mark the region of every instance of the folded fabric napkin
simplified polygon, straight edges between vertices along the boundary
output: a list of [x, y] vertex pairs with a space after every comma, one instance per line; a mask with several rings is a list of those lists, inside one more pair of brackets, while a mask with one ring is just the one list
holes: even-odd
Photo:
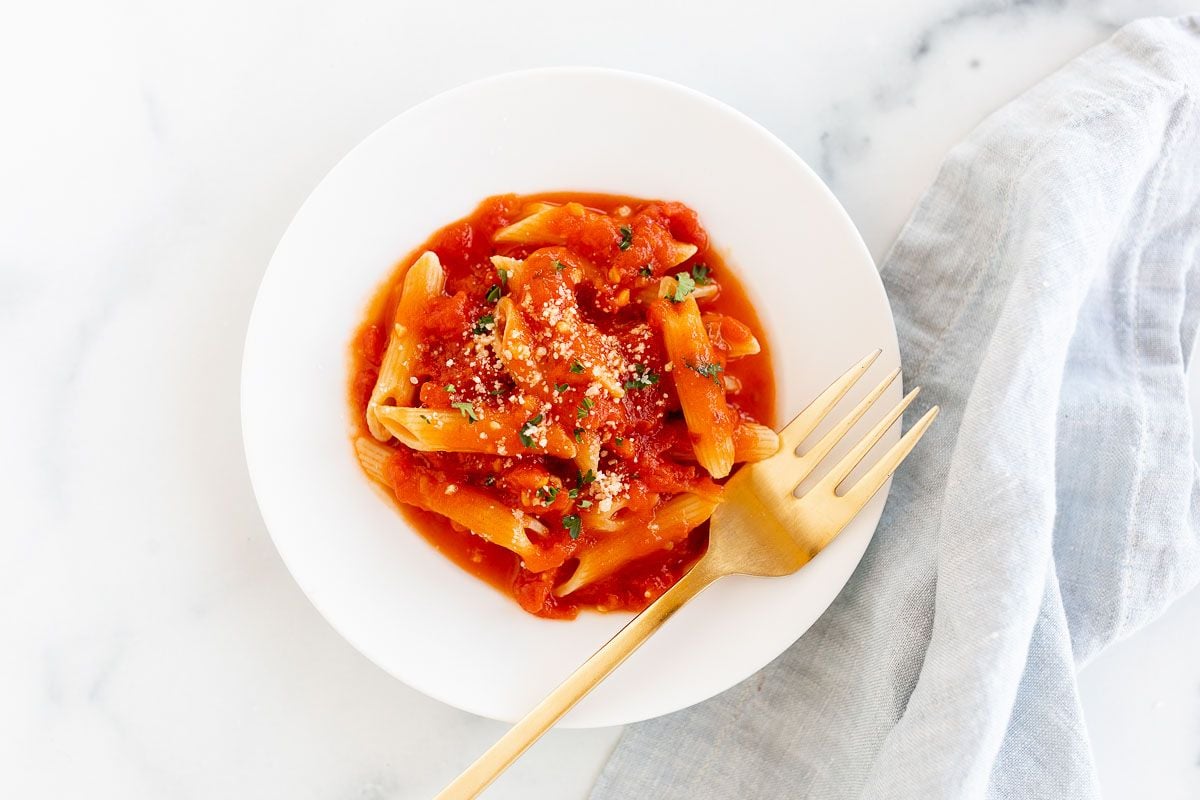
[[906, 384], [924, 386], [923, 401], [942, 405], [942, 415], [897, 476], [880, 527], [861, 564], [831, 608], [803, 638], [762, 672], [710, 702], [628, 729], [594, 789], [593, 798], [1091, 798], [1099, 795], [1076, 685], [1076, 671], [1103, 648], [1154, 618], [1200, 578], [1197, 485], [1185, 378], [1200, 302], [1200, 18], [1142, 21], [1127, 27], [994, 115], [954, 150], [881, 267], [900, 337]]

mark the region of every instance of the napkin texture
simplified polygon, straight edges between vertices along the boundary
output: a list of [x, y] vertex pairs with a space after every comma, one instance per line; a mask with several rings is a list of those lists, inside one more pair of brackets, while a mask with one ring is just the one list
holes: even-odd
[[1076, 685], [1076, 671], [1106, 646], [1152, 620], [1200, 578], [1197, 484], [1185, 376], [1200, 308], [1200, 18], [1138, 21], [1088, 52], [982, 123], [950, 156], [888, 255], [881, 271], [896, 317], [907, 384], [925, 388], [909, 419], [936, 401], [943, 413], [897, 476], [880, 526], [860, 566], [828, 611], [804, 637], [763, 671], [711, 701], [628, 729], [594, 788], [592, 798], [1093, 798], [1099, 795]]

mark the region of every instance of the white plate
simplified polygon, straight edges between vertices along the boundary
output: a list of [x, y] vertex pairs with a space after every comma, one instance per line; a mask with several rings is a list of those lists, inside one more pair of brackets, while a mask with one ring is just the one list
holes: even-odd
[[[586, 190], [683, 201], [698, 211], [713, 240], [748, 287], [773, 347], [782, 421], [865, 353], [884, 348], [877, 374], [900, 363], [891, 312], [872, 260], [846, 213], [816, 175], [782, 143], [747, 117], [699, 93], [657, 79], [616, 71], [569, 68], [508, 74], [470, 84], [433, 98], [390, 121], [349, 153], [314, 190], [289, 226], [266, 271], [251, 318], [243, 363], [242, 416], [248, 466], [262, 513], [284, 561], [313, 604], [350, 643], [392, 675], [433, 697], [476, 714], [514, 721], [625, 623], [628, 615], [583, 613], [575, 622], [543, 621], [437, 554], [363, 477], [352, 454], [347, 402], [348, 343], [373, 292], [403, 257], [437, 228], [466, 215], [486, 196], [507, 192]], [[661, 715], [704, 700], [753, 674], [794, 642], [828, 606], [855, 568], [878, 522], [885, 490], [816, 561], [796, 575], [779, 579], [729, 578], [716, 584], [687, 607], [566, 718], [564, 725], [579, 727], [615, 725]]]

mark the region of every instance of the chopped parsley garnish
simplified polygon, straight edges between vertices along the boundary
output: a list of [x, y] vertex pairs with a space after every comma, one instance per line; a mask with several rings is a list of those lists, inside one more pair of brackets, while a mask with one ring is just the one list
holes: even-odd
[[689, 367], [702, 376], [712, 379], [715, 384], [720, 385], [719, 373], [723, 372], [723, 367], [715, 363], [701, 363], [699, 364], [688, 364]]
[[537, 432], [537, 426], [543, 421], [543, 414], [539, 414], [526, 422], [521, 428], [518, 433], [520, 440], [525, 447], [533, 447], [536, 441], [532, 438]]
[[544, 500], [545, 504], [548, 505], [552, 504], [560, 491], [558, 487], [550, 486], [548, 485], [537, 489], [537, 495]]
[[580, 486], [590, 484], [596, 480], [596, 473], [590, 469], [586, 472], [580, 472], [579, 474], [578, 481]]
[[682, 302], [686, 297], [694, 291], [696, 284], [691, 275], [685, 272], [681, 272], [676, 275], [677, 285], [673, 295], [667, 295], [666, 298], [674, 303]]
[[447, 384], [444, 388], [446, 392], [450, 393], [454, 393], [456, 390], [454, 384]]
[[431, 421], [428, 416], [421, 414], [423, 415], [419, 415], [422, 420], [427, 424], [431, 424]]
[[579, 374], [583, 373], [584, 369], [583, 365], [577, 361], [573, 361], [570, 367], [570, 372], [574, 374]]
[[614, 437], [614, 441], [617, 446], [622, 446], [625, 440], [621, 437]]
[[477, 335], [482, 335], [488, 333], [491, 328], [494, 327], [495, 320], [494, 315], [489, 313], [479, 318], [472, 330], [473, 333]]
[[493, 284], [488, 290], [485, 298], [487, 302], [497, 302], [501, 296], [501, 288], [499, 284]]
[[480, 419], [476, 410], [473, 404], [469, 402], [454, 402], [450, 404], [459, 410], [464, 417], [468, 419], [469, 424], [473, 424]]
[[509, 272], [507, 269], [500, 267], [496, 267], [501, 287], [506, 286], [509, 276]]
[[564, 383], [558, 384], [555, 387], [556, 392], [560, 393], [564, 393], [570, 388], [568, 384]]
[[584, 432], [584, 428], [574, 428], [573, 435], [576, 442], [581, 442], [581, 437]]
[[632, 365], [633, 369], [633, 377], [622, 385], [626, 389], [644, 389], [659, 382], [660, 376], [652, 372], [647, 366], [636, 363]]
[[579, 503], [580, 508], [585, 509], [590, 508], [593, 502], [589, 500], [584, 500]]
[[709, 267], [704, 264], [697, 264], [692, 269], [692, 277], [696, 285], [701, 286], [709, 284], [712, 280], [709, 276]]
[[628, 250], [632, 243], [632, 239], [633, 233], [631, 227], [627, 225], [621, 225], [620, 230], [622, 238], [618, 248], [622, 251]]
[[581, 404], [577, 409], [577, 418], [582, 419], [588, 415], [594, 406], [594, 401], [588, 397], [584, 397]]
[[568, 491], [568, 498], [574, 499], [578, 497], [579, 492], [578, 488], [573, 488]]
[[496, 480], [496, 475], [488, 475], [483, 482], [484, 486], [488, 486], [489, 487], [495, 484]]
[[567, 530], [572, 540], [578, 539], [581, 533], [581, 518], [577, 515], [568, 515], [563, 517], [562, 522], [563, 528]]
[[648, 277], [648, 278], [653, 276], [653, 272], [650, 266], [646, 265], [639, 269], [639, 274], [644, 277]]
[[555, 271], [562, 271], [565, 266], [560, 260], [556, 259], [552, 261]]

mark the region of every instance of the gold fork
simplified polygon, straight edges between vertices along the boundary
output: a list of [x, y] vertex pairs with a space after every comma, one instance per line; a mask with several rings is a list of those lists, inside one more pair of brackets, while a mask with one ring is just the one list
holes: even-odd
[[832, 541], [866, 504], [910, 452], [938, 414], [938, 406], [931, 407], [905, 435], [840, 496], [836, 490], [900, 416], [920, 391], [915, 387], [808, 491], [798, 498], [794, 492], [893, 383], [901, 370], [894, 370], [809, 450], [799, 457], [795, 451], [864, 374], [882, 351], [874, 351], [838, 379], [780, 432], [781, 449], [771, 458], [744, 466], [725, 484], [725, 498], [711, 517], [709, 549], [677, 583], [633, 619], [447, 787], [435, 800], [461, 800], [475, 797], [621, 663], [683, 605], [716, 580], [727, 575], [782, 576], [796, 572]]

